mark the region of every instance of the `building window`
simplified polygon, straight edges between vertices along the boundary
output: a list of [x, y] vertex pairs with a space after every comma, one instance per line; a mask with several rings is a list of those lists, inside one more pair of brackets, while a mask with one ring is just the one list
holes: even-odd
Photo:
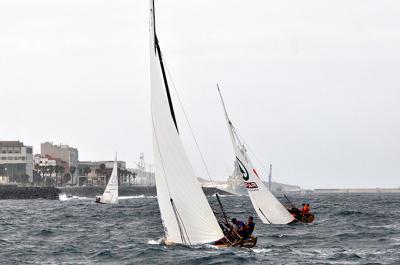
[[29, 148], [26, 148], [26, 153], [28, 154], [32, 154], [33, 152], [31, 147], [27, 147]]

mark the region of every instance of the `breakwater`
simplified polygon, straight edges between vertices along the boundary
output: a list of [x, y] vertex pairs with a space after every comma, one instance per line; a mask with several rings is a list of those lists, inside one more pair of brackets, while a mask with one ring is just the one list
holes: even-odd
[[348, 189], [315, 189], [314, 192], [317, 193], [400, 193], [400, 188], [352, 188]]
[[29, 187], [7, 186], [0, 186], [0, 200], [4, 200], [9, 199], [13, 200], [18, 199], [41, 199], [58, 200], [61, 192], [60, 190], [54, 187]]
[[[69, 195], [84, 197], [94, 197], [103, 194], [105, 187], [103, 186], [86, 186], [84, 187], [60, 187], [61, 192]], [[147, 196], [156, 196], [156, 186], [119, 186], [119, 196], [138, 196], [142, 195]], [[204, 193], [208, 196], [217, 193], [221, 195], [229, 195], [230, 193], [214, 188], [203, 187]]]

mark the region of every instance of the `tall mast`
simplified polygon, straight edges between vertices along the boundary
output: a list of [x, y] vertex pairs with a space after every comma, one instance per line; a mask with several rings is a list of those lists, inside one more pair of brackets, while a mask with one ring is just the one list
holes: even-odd
[[154, 0], [150, 0], [150, 79], [153, 149], [157, 195], [161, 218], [164, 228], [166, 243], [178, 243], [188, 245], [210, 243], [221, 239], [224, 235], [206, 198], [190, 162], [180, 138], [167, 78], [161, 50], [155, 30], [155, 11]]
[[152, 24], [154, 35], [153, 39], [154, 43], [155, 52], [157, 55], [158, 59], [160, 63], [162, 75], [163, 80], [166, 91], [168, 101], [171, 115], [173, 119], [176, 129], [179, 135], [179, 132], [177, 123], [174, 109], [171, 97], [166, 73], [165, 69], [161, 50], [157, 36], [156, 31], [155, 13], [155, 9], [154, 0], [152, 2], [152, 10], [151, 8], [152, 16]]

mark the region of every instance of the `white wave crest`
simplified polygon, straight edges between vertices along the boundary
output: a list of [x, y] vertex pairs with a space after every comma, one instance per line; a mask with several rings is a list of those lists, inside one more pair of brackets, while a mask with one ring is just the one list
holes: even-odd
[[85, 197], [73, 196], [62, 193], [62, 194], [59, 195], [59, 200], [62, 201], [77, 200], [85, 200], [89, 198]]
[[157, 240], [149, 240], [147, 243], [147, 244], [152, 245], [159, 245], [163, 244], [163, 238], [161, 238]]
[[148, 196], [142, 195], [139, 195], [135, 196], [119, 196], [118, 199], [120, 200], [131, 199], [146, 198], [156, 198], [156, 196]]
[[249, 250], [253, 251], [253, 252], [258, 254], [263, 253], [267, 253], [272, 251], [271, 249], [261, 248], [253, 248]]

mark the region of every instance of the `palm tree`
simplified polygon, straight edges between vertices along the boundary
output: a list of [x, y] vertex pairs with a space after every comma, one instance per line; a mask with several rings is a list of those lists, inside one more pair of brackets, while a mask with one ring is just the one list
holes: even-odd
[[56, 176], [56, 185], [58, 185], [58, 178], [60, 170], [60, 166], [59, 165], [55, 165], [54, 167], [54, 171], [56, 175], [55, 178]]
[[61, 182], [60, 180], [61, 184], [62, 185], [63, 185], [63, 181], [64, 183], [63, 178], [65, 171], [65, 167], [64, 166], [60, 166], [60, 172], [59, 170], [61, 177]]
[[44, 184], [45, 176], [45, 174], [47, 170], [47, 166], [39, 166], [40, 170], [40, 172], [42, 176], [41, 175], [40, 185]]
[[71, 182], [71, 186], [73, 186], [74, 174], [76, 171], [76, 167], [72, 166], [70, 167], [71, 179], [72, 179]]
[[38, 180], [38, 174], [40, 177], [40, 166], [39, 164], [35, 164], [34, 166], [33, 179], [34, 184], [36, 184], [37, 185], [39, 181]]
[[49, 177], [52, 177], [52, 175], [54, 172], [54, 166], [50, 165], [48, 166], [47, 167], [47, 172], [49, 173]]
[[91, 171], [91, 168], [88, 166], [87, 166], [83, 169], [83, 173], [86, 177]]
[[65, 173], [63, 179], [65, 180], [65, 184], [66, 183], [71, 180], [71, 174], [69, 173]]

